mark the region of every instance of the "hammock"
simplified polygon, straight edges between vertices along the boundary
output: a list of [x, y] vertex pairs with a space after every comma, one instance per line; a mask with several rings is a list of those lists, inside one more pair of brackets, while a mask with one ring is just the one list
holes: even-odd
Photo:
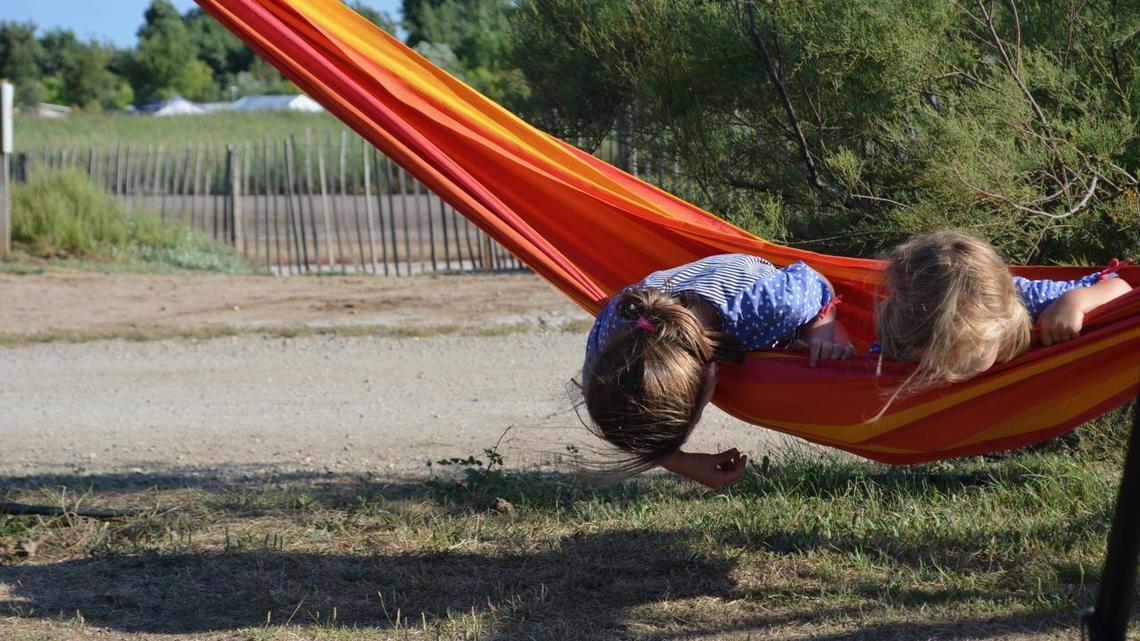
[[[649, 273], [718, 253], [752, 253], [781, 266], [801, 259], [825, 275], [845, 299], [839, 313], [858, 347], [865, 348], [873, 337], [872, 298], [883, 267], [879, 261], [824, 255], [769, 243], [538, 130], [438, 68], [336, 0], [197, 0], [199, 4], [289, 78], [579, 305], [596, 314], [609, 294]], [[896, 401], [880, 419], [867, 422], [884, 405], [882, 390], [903, 379], [906, 366], [884, 362], [882, 376], [875, 378], [875, 359], [868, 355], [808, 368], [802, 354], [752, 352], [742, 366], [723, 366], [714, 403], [736, 418], [885, 463], [907, 464], [1016, 448], [1051, 438], [1136, 396], [1140, 377], [1140, 293], [1134, 291], [1091, 313], [1079, 339], [1035, 350], [967, 382], [928, 391]], [[1026, 277], [1068, 279], [1089, 273], [1087, 268], [1014, 267], [1015, 272]], [[1120, 275], [1132, 282], [1140, 282], [1140, 267], [1128, 267]]]

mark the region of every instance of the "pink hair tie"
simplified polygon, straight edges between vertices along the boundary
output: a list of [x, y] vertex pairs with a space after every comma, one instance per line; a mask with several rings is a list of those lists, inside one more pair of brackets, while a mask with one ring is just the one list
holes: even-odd
[[1102, 282], [1107, 279], [1110, 275], [1115, 273], [1124, 267], [1127, 266], [1133, 262], [1133, 258], [1128, 258], [1123, 262], [1116, 258], [1113, 258], [1104, 269], [1099, 272], [1097, 282]]
[[636, 326], [640, 329], [644, 330], [648, 332], [656, 332], [656, 326], [648, 320], [645, 316], [642, 315], [638, 317], [636, 322]]

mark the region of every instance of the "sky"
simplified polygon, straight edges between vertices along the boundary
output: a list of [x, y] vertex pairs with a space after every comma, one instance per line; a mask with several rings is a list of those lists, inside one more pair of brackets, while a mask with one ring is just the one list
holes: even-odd
[[[137, 43], [136, 33], [142, 22], [144, 13], [151, 0], [1, 0], [0, 5], [0, 21], [34, 22], [39, 28], [41, 33], [56, 27], [70, 29], [83, 39], [94, 38], [103, 42], [110, 42], [120, 47], [134, 47]], [[365, 0], [361, 3], [386, 13], [398, 19], [400, 0]], [[183, 13], [196, 5], [192, 0], [170, 0]]]

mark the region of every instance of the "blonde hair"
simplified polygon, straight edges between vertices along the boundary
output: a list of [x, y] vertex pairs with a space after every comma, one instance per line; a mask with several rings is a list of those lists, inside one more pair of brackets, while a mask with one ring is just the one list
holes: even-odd
[[892, 400], [905, 392], [911, 392], [948, 382], [963, 381], [979, 374], [989, 366], [988, 355], [996, 349], [994, 364], [1007, 361], [1028, 350], [1032, 323], [1028, 312], [1017, 296], [1009, 267], [987, 241], [956, 231], [942, 231], [912, 238], [889, 252], [885, 283], [888, 295], [876, 307], [876, 325], [883, 356], [901, 361], [918, 363], [916, 369], [893, 393]]
[[583, 387], [584, 400], [590, 419], [586, 427], [617, 448], [624, 455], [616, 462], [618, 474], [632, 475], [658, 465], [664, 457], [678, 450], [688, 438], [694, 426], [697, 406], [705, 387], [704, 366], [711, 361], [736, 362], [743, 360], [743, 352], [735, 338], [706, 327], [690, 308], [697, 299], [693, 294], [676, 298], [653, 288], [630, 288], [621, 295], [616, 312], [625, 322], [603, 347], [584, 376]]

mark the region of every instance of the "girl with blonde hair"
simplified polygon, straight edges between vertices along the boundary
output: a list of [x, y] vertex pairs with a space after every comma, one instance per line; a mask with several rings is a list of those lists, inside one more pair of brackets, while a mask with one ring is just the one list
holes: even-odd
[[1116, 277], [1114, 266], [1072, 281], [1032, 280], [1014, 276], [993, 247], [985, 240], [956, 231], [941, 231], [912, 238], [890, 251], [884, 284], [887, 294], [876, 309], [876, 330], [882, 357], [918, 364], [913, 373], [891, 397], [940, 384], [966, 380], [1029, 350], [1033, 325], [1037, 323], [1041, 344], [1048, 346], [1074, 338], [1080, 333], [1087, 312], [1131, 290], [1127, 282]]
[[718, 364], [742, 362], [745, 351], [787, 347], [806, 350], [812, 367], [821, 359], [846, 359], [854, 352], [845, 331], [835, 319], [835, 296], [827, 279], [801, 262], [779, 269], [761, 258], [736, 253], [705, 258], [676, 268], [656, 272], [611, 298], [598, 316], [589, 335], [581, 388], [589, 417], [588, 428], [622, 452], [618, 471], [631, 475], [659, 466], [713, 488], [738, 480], [748, 459], [735, 448], [715, 454], [688, 453], [681, 450], [715, 391]]

